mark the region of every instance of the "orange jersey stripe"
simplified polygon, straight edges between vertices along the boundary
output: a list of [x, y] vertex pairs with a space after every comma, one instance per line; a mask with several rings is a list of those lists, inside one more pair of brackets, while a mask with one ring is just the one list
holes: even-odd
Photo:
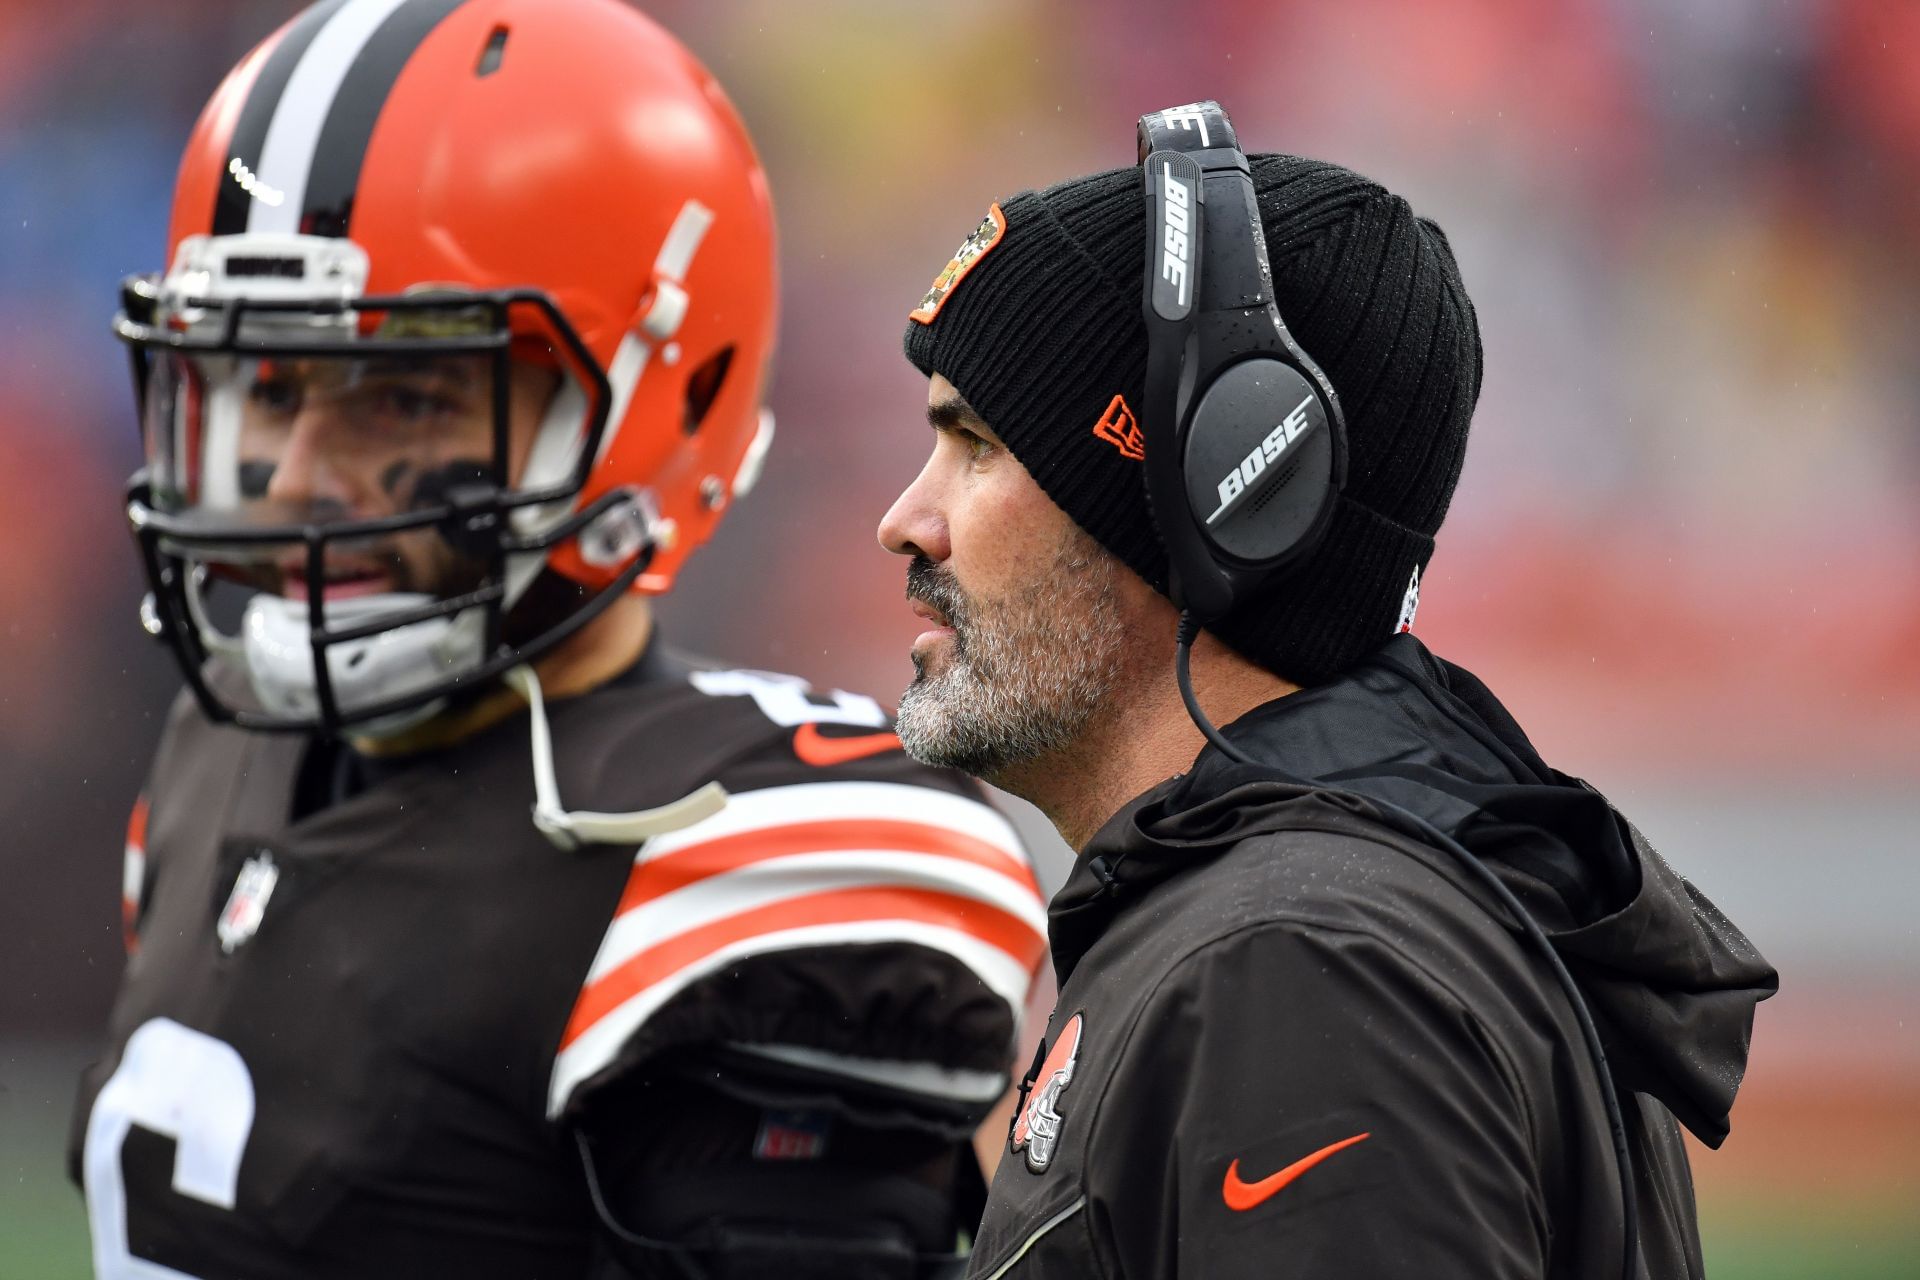
[[138, 797], [130, 815], [126, 839], [127, 844], [144, 851], [145, 847], [148, 821], [149, 803], [147, 798], [144, 794]]
[[799, 854], [863, 849], [941, 855], [997, 872], [1040, 894], [1032, 868], [995, 845], [942, 826], [892, 819], [843, 819], [798, 823], [743, 832], [682, 848], [653, 861], [637, 861], [616, 910], [617, 916], [695, 882], [770, 858]]
[[[137, 883], [128, 883], [136, 877], [144, 877], [144, 862], [149, 806], [147, 798], [143, 793], [137, 798], [130, 815], [125, 842], [125, 859], [129, 867], [123, 871], [123, 889], [121, 903], [124, 948], [130, 955], [138, 951], [139, 945], [136, 928], [140, 904], [137, 895], [139, 891]], [[137, 867], [130, 866], [137, 858], [141, 865]]]
[[1038, 967], [1046, 942], [1026, 921], [974, 898], [928, 890], [874, 887], [808, 894], [730, 916], [725, 919], [675, 935], [639, 953], [584, 988], [559, 1046], [563, 1051], [604, 1016], [634, 996], [721, 947], [762, 934], [796, 927], [899, 918], [963, 931], [1007, 953], [1031, 971]]

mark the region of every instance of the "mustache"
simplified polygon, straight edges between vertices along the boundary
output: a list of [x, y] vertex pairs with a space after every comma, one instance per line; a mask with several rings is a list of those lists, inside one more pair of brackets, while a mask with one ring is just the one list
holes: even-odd
[[941, 613], [957, 633], [961, 630], [967, 608], [964, 596], [951, 570], [936, 564], [924, 555], [915, 555], [910, 562], [907, 571], [906, 595], [930, 606]]

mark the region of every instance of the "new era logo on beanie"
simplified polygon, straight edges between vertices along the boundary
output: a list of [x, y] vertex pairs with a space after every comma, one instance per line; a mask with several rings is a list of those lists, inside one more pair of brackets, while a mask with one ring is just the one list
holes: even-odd
[[1123, 456], [1136, 461], [1145, 461], [1144, 435], [1131, 408], [1121, 394], [1116, 394], [1093, 429], [1096, 436], [1115, 446]]
[[[1481, 349], [1474, 313], [1444, 233], [1378, 184], [1338, 166], [1278, 154], [1250, 157], [1280, 310], [1294, 336], [1334, 382], [1346, 411], [1350, 472], [1324, 541], [1309, 561], [1210, 630], [1243, 655], [1298, 683], [1313, 684], [1350, 665], [1395, 632], [1410, 579], [1427, 564], [1464, 460], [1467, 428], [1480, 387]], [[1128, 407], [1143, 401], [1148, 337], [1140, 313], [1145, 255], [1140, 170], [1130, 166], [1015, 195], [996, 206], [1004, 217], [990, 243], [963, 264], [959, 255], [906, 330], [906, 355], [921, 372], [949, 379], [1063, 511], [1152, 587], [1165, 591], [1168, 565], [1147, 505], [1139, 430]]]

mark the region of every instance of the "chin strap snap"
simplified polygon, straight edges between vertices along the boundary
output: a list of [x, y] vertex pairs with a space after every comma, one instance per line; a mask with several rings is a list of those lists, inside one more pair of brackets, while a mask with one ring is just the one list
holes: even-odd
[[523, 696], [530, 708], [530, 730], [536, 799], [533, 811], [533, 823], [556, 847], [570, 852], [583, 844], [637, 844], [651, 837], [688, 827], [723, 810], [729, 795], [718, 782], [710, 782], [682, 798], [654, 808], [615, 814], [567, 810], [562, 807], [555, 777], [549, 729], [540, 682], [530, 666], [523, 665], [507, 671], [502, 678]]

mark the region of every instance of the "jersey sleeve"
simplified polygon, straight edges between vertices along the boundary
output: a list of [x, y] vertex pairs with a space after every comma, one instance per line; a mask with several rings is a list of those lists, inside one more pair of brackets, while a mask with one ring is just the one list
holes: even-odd
[[745, 703], [757, 687], [752, 749], [742, 749], [719, 774], [729, 794], [724, 809], [699, 823], [649, 840], [635, 855], [625, 887], [563, 1031], [548, 1095], [554, 1117], [621, 1076], [690, 1051], [769, 1103], [831, 1103], [873, 1124], [921, 1121], [963, 1132], [1006, 1090], [1022, 1010], [1045, 949], [1045, 916], [1029, 853], [1005, 818], [960, 777], [908, 761], [875, 706], [834, 694], [807, 703], [760, 686], [710, 678], [719, 705]]
[[123, 866], [121, 900], [121, 917], [123, 941], [129, 956], [138, 951], [139, 945], [139, 928], [148, 885], [147, 848], [147, 832], [149, 804], [146, 794], [137, 797], [130, 815], [123, 850]]
[[1203, 947], [1173, 971], [1126, 1042], [1088, 1159], [1093, 1224], [1134, 1276], [1267, 1277], [1282, 1258], [1289, 1273], [1515, 1279], [1544, 1275], [1548, 1263], [1544, 1196], [1536, 1183], [1527, 1110], [1502, 1055], [1461, 1002], [1381, 940], [1365, 934], [1273, 922]]
[[[167, 824], [193, 809], [197, 794], [191, 783], [194, 749], [181, 745], [207, 724], [192, 692], [183, 689], [173, 700], [141, 790], [130, 809], [122, 853], [122, 873], [119, 909], [123, 943], [129, 956], [138, 953], [142, 926], [165, 856], [151, 852], [165, 847]], [[153, 799], [159, 797], [162, 814], [157, 824], [153, 817]]]

